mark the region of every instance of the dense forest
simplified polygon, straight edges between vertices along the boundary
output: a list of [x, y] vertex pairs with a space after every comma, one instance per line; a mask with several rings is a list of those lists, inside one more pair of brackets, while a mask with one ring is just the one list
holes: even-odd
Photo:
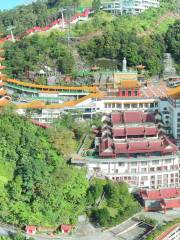
[[[79, 122], [75, 120], [69, 115], [65, 115], [47, 130], [41, 129], [34, 125], [27, 119], [12, 113], [12, 108], [6, 108], [1, 110], [0, 119], [0, 217], [2, 221], [22, 227], [27, 224], [31, 224], [41, 226], [54, 226], [56, 227], [62, 223], [76, 223], [78, 216], [83, 213], [87, 212], [93, 222], [103, 226], [112, 225], [129, 217], [140, 209], [138, 204], [129, 193], [126, 184], [122, 184], [112, 183], [106, 180], [96, 180], [89, 184], [86, 175], [85, 169], [79, 169], [67, 164], [69, 157], [75, 152], [85, 133], [92, 134], [90, 130], [91, 125], [98, 123], [97, 119], [92, 122]], [[96, 204], [104, 193], [105, 198], [100, 206]]]
[[[63, 158], [62, 143], [66, 138], [59, 140], [60, 149], [56, 146], [59, 151], [59, 155], [54, 147], [49, 133], [44, 130], [33, 125], [31, 122], [16, 115], [4, 113], [0, 115], [0, 214], [1, 220], [10, 223], [23, 225], [27, 224], [31, 224], [49, 226], [57, 226], [61, 223], [72, 223], [76, 222], [78, 215], [84, 212], [86, 205], [86, 192], [88, 187], [88, 183], [85, 177], [85, 172], [67, 165]], [[72, 150], [70, 145], [69, 151]]]
[[62, 43], [61, 38], [61, 34], [57, 32], [52, 32], [49, 36], [45, 37], [37, 35], [31, 36], [33, 37], [25, 38], [21, 41], [16, 42], [15, 44], [8, 42], [4, 46], [6, 50], [5, 55], [6, 61], [5, 63], [8, 67], [7, 71], [8, 75], [14, 77], [18, 78], [27, 77], [26, 74], [28, 71], [38, 72], [46, 66], [50, 67], [53, 72], [69, 73], [73, 70], [74, 60], [72, 56], [71, 51], [67, 46], [67, 45]]

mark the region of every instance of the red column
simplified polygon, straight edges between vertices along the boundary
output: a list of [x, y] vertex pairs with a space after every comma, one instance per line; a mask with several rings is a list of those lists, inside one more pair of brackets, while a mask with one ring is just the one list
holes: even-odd
[[140, 89], [139, 87], [137, 95], [140, 96]]
[[131, 96], [134, 96], [134, 89], [132, 89], [131, 92]]
[[122, 96], [122, 90], [119, 89], [118, 94], [118, 96]]

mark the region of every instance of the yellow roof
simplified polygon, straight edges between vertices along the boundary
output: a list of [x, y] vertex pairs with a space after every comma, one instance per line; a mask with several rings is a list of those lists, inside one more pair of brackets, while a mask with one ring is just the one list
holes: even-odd
[[53, 86], [41, 85], [35, 84], [19, 81], [15, 79], [10, 79], [4, 78], [3, 80], [7, 82], [16, 84], [17, 85], [33, 88], [40, 89], [43, 91], [53, 90], [57, 91], [59, 90], [76, 91], [84, 91], [95, 92], [97, 91], [97, 87], [93, 86], [80, 86], [76, 87], [66, 86]]
[[105, 95], [101, 92], [96, 92], [98, 93], [92, 93], [77, 100], [74, 100], [62, 103], [56, 104], [50, 104], [46, 105], [44, 102], [38, 101], [33, 101], [29, 103], [22, 104], [18, 104], [17, 107], [17, 108], [22, 109], [30, 108], [41, 109], [59, 109], [67, 107], [73, 107], [82, 102], [88, 99], [93, 98], [101, 98]]
[[119, 88], [124, 89], [128, 89], [139, 88], [140, 86], [140, 82], [139, 84], [138, 80], [121, 80], [117, 85]]
[[173, 88], [169, 88], [167, 92], [169, 94], [167, 95], [175, 99], [180, 99], [180, 86]]
[[10, 99], [4, 97], [0, 99], [0, 106], [4, 106], [9, 104], [10, 103]]

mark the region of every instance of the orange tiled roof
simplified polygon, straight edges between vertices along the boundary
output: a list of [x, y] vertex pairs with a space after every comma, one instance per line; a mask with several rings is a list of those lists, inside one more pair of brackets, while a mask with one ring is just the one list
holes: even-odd
[[4, 106], [9, 104], [10, 103], [10, 99], [8, 99], [4, 97], [5, 98], [1, 98], [0, 101], [0, 106]]
[[74, 100], [62, 103], [56, 104], [49, 104], [47, 105], [43, 102], [39, 101], [35, 101], [28, 103], [23, 104], [19, 104], [18, 103], [17, 108], [22, 109], [30, 108], [41, 109], [59, 109], [69, 107], [73, 107], [82, 102], [88, 99], [93, 98], [101, 98], [103, 97], [103, 93], [99, 92], [97, 93], [92, 93], [77, 100]]
[[0, 93], [1, 97], [2, 95], [6, 95], [7, 91], [3, 89], [0, 89]]
[[180, 86], [179, 86], [175, 88], [169, 88], [167, 92], [168, 92], [168, 96], [169, 96], [175, 99], [180, 99]]
[[122, 89], [128, 89], [139, 88], [140, 86], [140, 82], [139, 84], [138, 80], [122, 80], [116, 85]]

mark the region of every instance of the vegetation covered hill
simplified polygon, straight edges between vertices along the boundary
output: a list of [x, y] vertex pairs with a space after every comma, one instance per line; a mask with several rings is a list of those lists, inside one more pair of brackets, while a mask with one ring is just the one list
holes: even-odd
[[[85, 172], [69, 166], [63, 161], [62, 142], [59, 137], [59, 144], [62, 148], [58, 148], [59, 154], [55, 151], [51, 137], [48, 132], [35, 126], [27, 120], [15, 115], [5, 113], [0, 115], [0, 216], [1, 220], [10, 223], [24, 225], [29, 224], [45, 226], [57, 226], [62, 223], [73, 223], [77, 221], [77, 216], [85, 211], [86, 193], [88, 186], [85, 176]], [[69, 141], [69, 153], [72, 149], [71, 144]]]
[[36, 1], [31, 4], [19, 6], [11, 10], [5, 11], [0, 11], [0, 33], [9, 33], [6, 28], [9, 26], [13, 26], [15, 27], [14, 32], [16, 34], [20, 34], [22, 33], [29, 28], [33, 27], [34, 26], [45, 26], [47, 25], [56, 19], [60, 17], [61, 17], [60, 8], [67, 6], [68, 6], [68, 10], [69, 10], [66, 17], [69, 17], [69, 14], [73, 15], [79, 6], [85, 7], [87, 6], [91, 6], [91, 1], [67, 0], [38, 0]]
[[[70, 33], [66, 32], [53, 31], [47, 34], [38, 34], [31, 37], [27, 37], [15, 43], [9, 43], [5, 44], [6, 53], [5, 53], [7, 69], [7, 73], [12, 77], [27, 78], [29, 71], [39, 72], [45, 64], [55, 71], [67, 74], [71, 73], [75, 68], [79, 68], [76, 61], [76, 57], [73, 54], [73, 49], [77, 48], [81, 58], [86, 62], [87, 66], [92, 66], [96, 58], [104, 58], [115, 59], [120, 63], [119, 66], [121, 69], [122, 58], [127, 57], [129, 67], [141, 64], [145, 65], [150, 75], [158, 74], [162, 72], [163, 68], [162, 61], [164, 52], [167, 51], [171, 52], [177, 63], [177, 68], [179, 68], [179, 52], [178, 48], [179, 36], [178, 32], [179, 27], [178, 14], [176, 10], [176, 5], [173, 0], [168, 1], [164, 0], [161, 7], [157, 9], [150, 9], [143, 13], [137, 16], [126, 16], [126, 15], [114, 17], [110, 14], [102, 12], [98, 12], [87, 22], [78, 24], [71, 28], [70, 36], [79, 37], [78, 44], [72, 43], [70, 47], [67, 44], [66, 36]], [[22, 14], [26, 18], [31, 11], [30, 9], [35, 7], [37, 9], [32, 13], [36, 14], [36, 22], [33, 22], [35, 17], [25, 19], [26, 21], [22, 20], [20, 15], [17, 14], [13, 21], [18, 21], [16, 30], [20, 31], [19, 25], [27, 28], [26, 22], [31, 25], [46, 24], [50, 11], [54, 11], [59, 5], [67, 3], [67, 1], [50, 1], [46, 3], [38, 1], [37, 6], [33, 4], [25, 7], [21, 7], [21, 10], [30, 12], [27, 14]], [[5, 15], [10, 14], [9, 11], [4, 13], [6, 21], [3, 24], [10, 18]], [[69, 1], [69, 5], [73, 2], [77, 7], [79, 2]], [[171, 33], [176, 35], [174, 40], [170, 36]], [[43, 19], [40, 23], [37, 19], [38, 16]], [[20, 10], [17, 7], [13, 13]], [[37, 15], [35, 11], [39, 11]], [[38, 82], [42, 82], [40, 78]]]

